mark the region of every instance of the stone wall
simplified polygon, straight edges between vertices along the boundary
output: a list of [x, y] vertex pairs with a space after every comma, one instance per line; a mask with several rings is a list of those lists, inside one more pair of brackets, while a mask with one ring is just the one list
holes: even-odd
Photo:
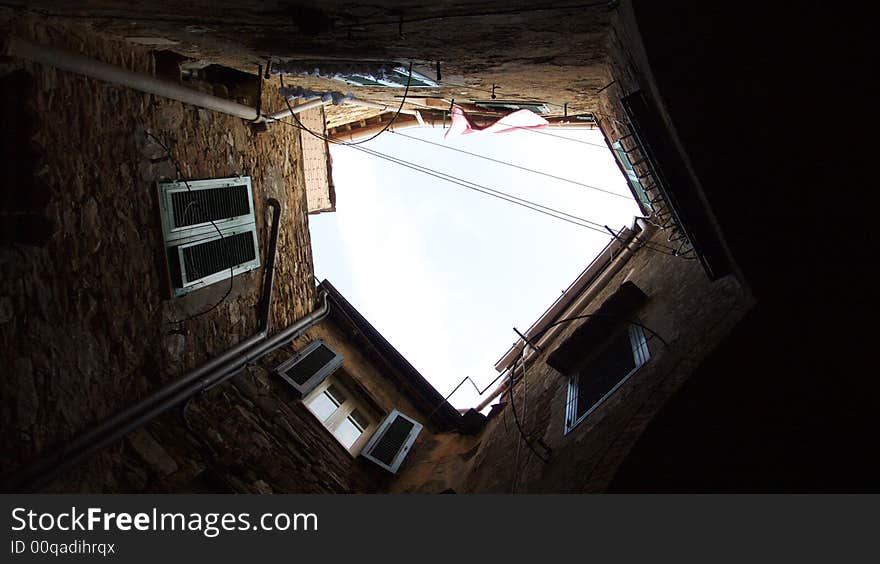
[[389, 490], [395, 481], [395, 476], [361, 457], [352, 456], [309, 411], [289, 385], [273, 369], [316, 339], [322, 339], [344, 358], [343, 363], [334, 376], [349, 378], [358, 385], [380, 411], [379, 418], [395, 408], [426, 425], [400, 470], [418, 467], [423, 455], [433, 449], [435, 429], [427, 413], [415, 406], [389, 379], [389, 367], [379, 361], [345, 323], [340, 323], [331, 316], [313, 327], [292, 343], [268, 355], [228, 382], [195, 397], [186, 405], [151, 425], [148, 430], [140, 430], [127, 437], [125, 447], [144, 463], [142, 467], [128, 470], [141, 478], [140, 491], [178, 492], [197, 491], [225, 491], [263, 493], [373, 493]]
[[[297, 130], [279, 125], [256, 137], [242, 120], [12, 58], [0, 63], [0, 73], [23, 71], [33, 77], [33, 92], [21, 92], [20, 103], [31, 112], [31, 138], [19, 140], [41, 148], [44, 157], [34, 176], [50, 196], [41, 211], [55, 229], [44, 244], [3, 246], [0, 264], [0, 347], [3, 351], [0, 412], [1, 475], [76, 434], [255, 332], [254, 307], [259, 299], [262, 268], [226, 281], [176, 300], [165, 300], [162, 289], [163, 249], [154, 182], [177, 178], [176, 161], [185, 179], [251, 175], [261, 254], [265, 264], [269, 217], [265, 199], [276, 197], [285, 208], [280, 235], [272, 322], [275, 327], [288, 325], [313, 308], [315, 293]], [[154, 436], [151, 428], [109, 448], [55, 482], [52, 491], [138, 491], [152, 486], [160, 476], [197, 474], [200, 462], [161, 455], [161, 432]], [[23, 38], [72, 50], [141, 73], [153, 73], [154, 62], [149, 48], [118, 41], [80, 23], [1, 12], [3, 27]], [[264, 88], [264, 107], [282, 103], [273, 89]], [[180, 422], [171, 414], [156, 424], [180, 431]], [[193, 82], [190, 86], [214, 92], [212, 84]], [[171, 150], [167, 151], [144, 132], [149, 131]], [[177, 442], [199, 444], [190, 437], [180, 437]], [[230, 294], [208, 313], [198, 316], [226, 295]], [[18, 189], [6, 182], [4, 192]]]
[[[539, 440], [551, 448], [547, 463], [543, 462], [523, 443], [512, 414], [509, 394], [504, 394], [483, 432], [470, 443], [463, 445], [459, 437], [438, 438], [436, 451], [426, 456], [434, 464], [454, 468], [453, 480], [442, 484], [460, 493], [497, 493], [512, 492], [549, 493], [602, 491], [649, 420], [706, 356], [723, 338], [752, 305], [752, 299], [731, 276], [710, 283], [698, 261], [679, 258], [641, 248], [623, 264], [610, 280], [582, 310], [565, 312], [565, 317], [592, 313], [627, 279], [648, 295], [648, 301], [634, 314], [637, 321], [658, 334], [659, 338], [646, 333], [651, 356], [645, 364], [590, 415], [567, 434], [563, 431], [568, 379], [546, 364], [546, 357], [584, 321], [580, 320], [564, 325], [565, 329], [542, 346], [543, 352], [528, 363], [525, 377], [517, 382], [513, 395], [518, 417], [526, 434], [534, 444]], [[666, 237], [658, 231], [651, 240], [661, 244]], [[543, 448], [536, 445], [536, 449], [544, 456]]]
[[[498, 98], [538, 99], [549, 102], [554, 115], [563, 115], [565, 103], [570, 113], [595, 110], [598, 92], [608, 83], [604, 38], [614, 11], [604, 1], [573, 6], [538, 6], [528, 1], [469, 0], [453, 2], [378, 1], [365, 5], [361, 2], [295, 2], [275, 1], [252, 3], [195, 0], [186, 3], [163, 1], [146, 4], [94, 1], [39, 1], [21, 2], [22, 7], [61, 21], [86, 22], [95, 29], [122, 39], [154, 44], [192, 58], [232, 66], [251, 73], [269, 58], [307, 60], [314, 58], [413, 61], [417, 70], [436, 80], [436, 63], [440, 61], [441, 87], [412, 89], [410, 95], [465, 100], [489, 100], [495, 84]], [[308, 77], [289, 77], [285, 83], [320, 90], [352, 91], [361, 98], [397, 106], [402, 89], [352, 86], [336, 80]], [[351, 119], [361, 119], [375, 112], [359, 110]], [[336, 125], [334, 108], [328, 110], [328, 118]]]

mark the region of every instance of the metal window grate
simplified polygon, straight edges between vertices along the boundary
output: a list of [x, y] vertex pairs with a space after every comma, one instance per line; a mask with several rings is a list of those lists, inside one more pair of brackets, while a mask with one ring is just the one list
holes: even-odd
[[248, 185], [235, 185], [234, 186], [185, 191], [177, 191], [170, 194], [173, 214], [173, 224], [175, 228], [190, 226], [250, 214], [251, 210]]
[[206, 242], [186, 247], [182, 250], [187, 281], [194, 281], [251, 261], [256, 259], [252, 233], [250, 231], [233, 235], [229, 235]]

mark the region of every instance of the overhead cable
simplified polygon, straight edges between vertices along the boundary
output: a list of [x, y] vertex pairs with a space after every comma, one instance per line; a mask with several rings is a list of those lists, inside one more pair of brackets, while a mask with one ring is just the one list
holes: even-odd
[[414, 140], [471, 156], [532, 173], [597, 191], [628, 200], [632, 200], [631, 196], [587, 184], [571, 179], [554, 175], [546, 172], [540, 171], [505, 161], [482, 155], [447, 145], [419, 138], [395, 131], [390, 132], [405, 138]]

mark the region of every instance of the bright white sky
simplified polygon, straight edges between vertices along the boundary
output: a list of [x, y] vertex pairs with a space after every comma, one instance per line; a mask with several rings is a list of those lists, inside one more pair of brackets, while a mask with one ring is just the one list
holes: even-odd
[[[366, 154], [351, 147], [331, 146], [338, 211], [309, 217], [316, 276], [329, 279], [364, 316], [445, 396], [467, 375], [482, 388], [498, 375], [493, 365], [518, 338], [512, 327], [525, 331], [608, 243], [610, 236], [552, 218]], [[638, 211], [635, 202], [416, 141], [394, 133], [385, 133], [362, 146], [438, 170], [615, 228], [630, 224]], [[402, 133], [628, 195], [625, 181], [597, 130], [523, 130], [501, 134], [471, 134], [443, 141], [444, 129], [404, 129]], [[474, 407], [480, 398], [468, 382], [450, 400], [455, 407]], [[593, 146], [569, 140], [578, 139], [599, 145]]]

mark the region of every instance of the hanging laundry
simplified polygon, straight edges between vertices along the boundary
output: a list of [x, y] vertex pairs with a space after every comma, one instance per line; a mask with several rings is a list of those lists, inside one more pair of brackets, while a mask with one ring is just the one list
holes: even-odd
[[451, 125], [444, 137], [446, 139], [460, 135], [476, 132], [497, 133], [502, 133], [524, 128], [539, 129], [546, 127], [549, 122], [533, 112], [527, 109], [518, 110], [507, 115], [490, 125], [484, 127], [476, 126], [469, 118], [462, 108], [457, 105], [453, 105], [451, 113]]

